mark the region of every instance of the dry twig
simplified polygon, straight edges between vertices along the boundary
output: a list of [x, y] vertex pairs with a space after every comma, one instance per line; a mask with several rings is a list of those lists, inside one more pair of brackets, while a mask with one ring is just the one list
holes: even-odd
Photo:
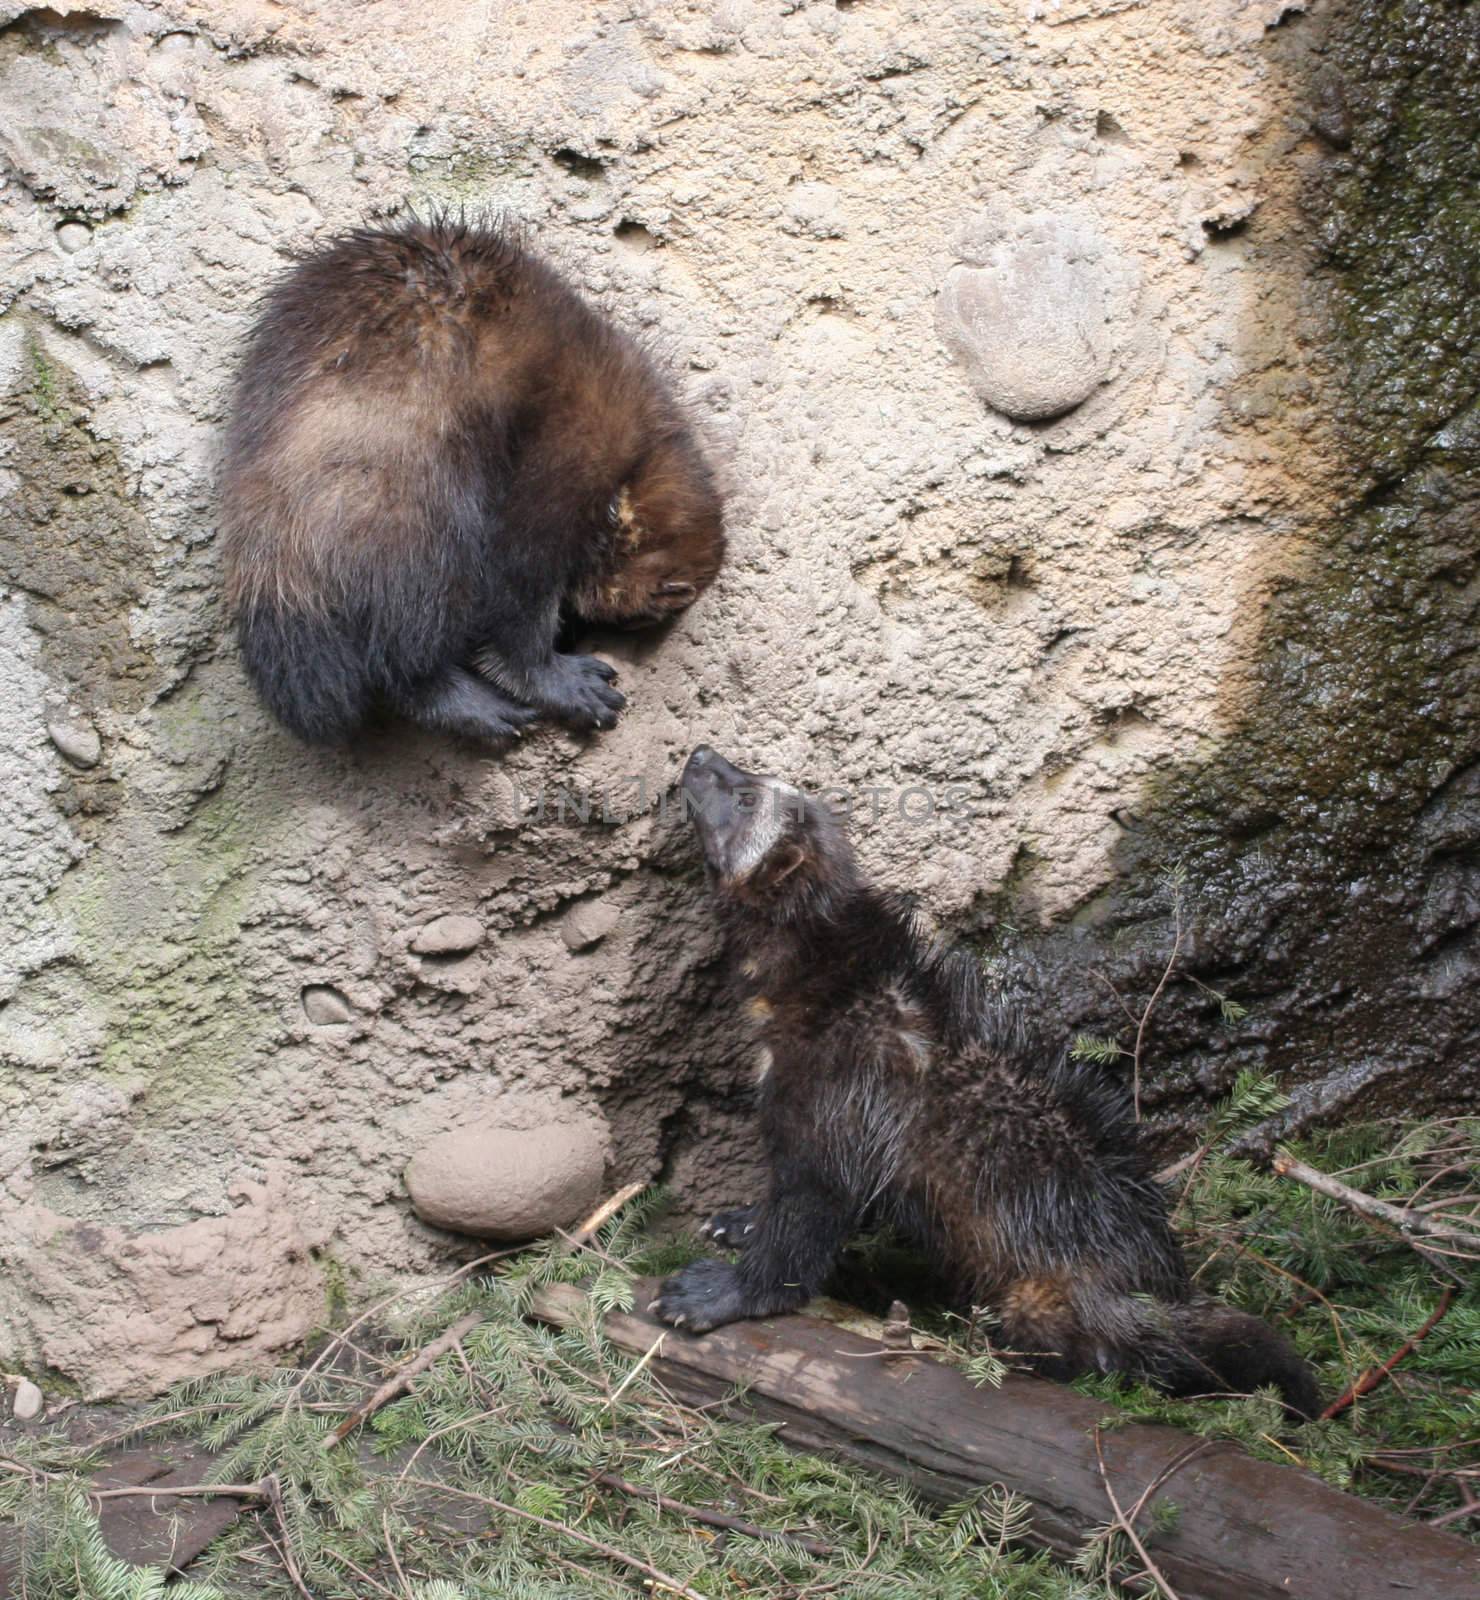
[[1353, 1188], [1311, 1167], [1284, 1150], [1278, 1150], [1270, 1165], [1277, 1175], [1295, 1180], [1362, 1215], [1391, 1225], [1419, 1249], [1429, 1248], [1421, 1241], [1429, 1239], [1456, 1247], [1465, 1252], [1474, 1252], [1480, 1260], [1480, 1235], [1437, 1222], [1423, 1213], [1392, 1204]]
[[332, 1449], [377, 1411], [405, 1391], [413, 1380], [459, 1343], [470, 1331], [484, 1320], [484, 1312], [470, 1312], [463, 1316], [439, 1337], [423, 1348], [416, 1357], [384, 1383], [360, 1406], [346, 1416], [322, 1441], [322, 1449]]
[[624, 1186], [600, 1205], [571, 1234], [563, 1235], [568, 1249], [578, 1248], [588, 1242], [603, 1225], [647, 1186], [641, 1180]]
[[[282, 1534], [281, 1557], [288, 1577], [304, 1600], [314, 1600], [314, 1596], [305, 1583], [292, 1552], [292, 1536], [283, 1502], [280, 1482], [276, 1474], [271, 1474], [262, 1481], [267, 1497]], [[280, 1548], [269, 1532], [268, 1537], [275, 1549]]]
[[[1168, 1600], [1181, 1600], [1148, 1553], [1145, 1546], [1117, 1500], [1109, 1479], [1103, 1452], [1100, 1427], [1096, 1425], [1093, 1436], [1099, 1473], [1117, 1525], [1124, 1531], [1141, 1561], [1147, 1574], [1151, 1576]], [[1138, 1506], [1146, 1500], [1143, 1494]]]
[[1132, 1084], [1134, 1117], [1137, 1122], [1141, 1121], [1140, 1089], [1144, 1044], [1151, 1019], [1162, 994], [1174, 973], [1186, 932], [1181, 889], [1176, 887], [1173, 897], [1174, 939], [1172, 948], [1158, 983], [1142, 1012], [1137, 1029], [1132, 1055]]
[[1405, 1357], [1409, 1355], [1427, 1336], [1447, 1312], [1453, 1297], [1453, 1288], [1446, 1285], [1434, 1310], [1419, 1329], [1409, 1336], [1395, 1352], [1378, 1366], [1367, 1370], [1344, 1392], [1329, 1404], [1321, 1413], [1321, 1420], [1327, 1420], [1346, 1410], [1353, 1402], [1379, 1385]]

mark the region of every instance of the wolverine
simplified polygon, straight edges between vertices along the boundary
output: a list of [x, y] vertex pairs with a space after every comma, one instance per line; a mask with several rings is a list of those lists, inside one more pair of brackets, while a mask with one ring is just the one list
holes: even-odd
[[227, 593], [247, 673], [277, 720], [307, 741], [341, 741], [382, 709], [431, 729], [503, 745], [543, 714], [582, 728], [610, 728], [625, 701], [606, 662], [557, 649], [562, 627], [577, 623], [638, 627], [658, 623], [688, 607], [718, 574], [725, 548], [721, 498], [680, 402], [648, 353], [589, 304], [509, 226], [439, 217], [348, 232], [297, 264], [271, 292], [247, 342], [228, 425], [220, 502]]
[[1297, 1352], [1263, 1323], [1195, 1292], [1123, 1093], [1097, 1070], [1035, 1045], [1021, 1017], [993, 998], [975, 958], [930, 941], [908, 908], [864, 882], [839, 822], [829, 810], [776, 779], [747, 773], [703, 746], [688, 761], [682, 782], [717, 905], [760, 1038], [760, 1125], [770, 1166], [769, 1194], [758, 1204], [718, 1214], [705, 1228], [716, 1241], [741, 1252], [738, 1264], [700, 1259], [663, 1283], [652, 1308], [662, 1320], [697, 1334], [737, 1319], [794, 1311], [819, 1291], [839, 1250], [866, 1220], [888, 1222], [926, 1249], [963, 1302], [995, 1313], [1004, 1344], [1042, 1375], [1064, 1380], [1092, 1372], [1130, 1374], [1182, 1395], [1277, 1387], [1291, 1412], [1313, 1417], [1320, 1407], [1314, 1376]]

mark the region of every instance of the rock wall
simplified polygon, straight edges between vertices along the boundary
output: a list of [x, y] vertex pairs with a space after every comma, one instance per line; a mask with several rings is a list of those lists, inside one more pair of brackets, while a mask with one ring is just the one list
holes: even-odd
[[[1111, 984], [1138, 1008], [1170, 949], [1164, 868], [1184, 861], [1185, 942], [1148, 1057], [1148, 1096], [1167, 1132], [1249, 1061], [1288, 1072], [1330, 1103], [1401, 1068], [1406, 1103], [1473, 1093], [1471, 971], [1474, 724], [1455, 708], [1432, 738], [1411, 733], [1468, 692], [1456, 672], [1475, 599], [1461, 470], [1472, 378], [1390, 396], [1380, 446], [1348, 427], [1393, 360], [1463, 366], [1475, 345], [1465, 305], [1396, 350], [1373, 344], [1392, 254], [1421, 302], [1412, 208], [1357, 218], [1363, 185], [1407, 182], [1385, 147], [1393, 71], [1434, 102], [1458, 95], [1422, 50], [1469, 48], [1466, 7], [1435, 5], [1411, 38], [1374, 8], [1214, 0], [779, 0], [334, 3], [330, 0], [93, 0], [85, 9], [0, 7], [0, 149], [4, 170], [0, 584], [0, 832], [7, 864], [0, 965], [0, 1357], [93, 1394], [138, 1390], [290, 1346], [323, 1314], [325, 1295], [433, 1269], [457, 1243], [410, 1212], [403, 1169], [437, 1135], [482, 1123], [610, 1129], [608, 1182], [665, 1177], [694, 1209], [749, 1189], [748, 1056], [719, 995], [715, 946], [691, 849], [664, 798], [698, 740], [851, 803], [867, 864], [1075, 1026], [1114, 1028]], [[599, 637], [630, 698], [619, 728], [595, 740], [543, 728], [505, 760], [392, 727], [343, 752], [306, 751], [268, 723], [242, 679], [220, 609], [212, 481], [234, 350], [263, 283], [317, 239], [409, 204], [509, 210], [614, 316], [648, 333], [682, 380], [731, 493], [732, 566], [667, 637]], [[1433, 451], [1448, 452], [1449, 532], [1430, 537]], [[1375, 619], [1424, 616], [1399, 660]], [[1235, 1030], [1193, 977], [1255, 1006]], [[1364, 44], [1386, 27], [1399, 68], [1379, 69]], [[229, 1297], [201, 1266], [216, 1250], [233, 1264]], [[1474, 260], [1456, 209], [1451, 275]], [[1426, 828], [1395, 894], [1387, 846], [1417, 847]], [[1443, 132], [1423, 169], [1462, 161]], [[1384, 985], [1398, 980], [1412, 1004], [1384, 1014]], [[1402, 942], [1419, 902], [1431, 944]], [[1356, 267], [1331, 255], [1366, 226]], [[1308, 940], [1342, 932], [1313, 965]]]

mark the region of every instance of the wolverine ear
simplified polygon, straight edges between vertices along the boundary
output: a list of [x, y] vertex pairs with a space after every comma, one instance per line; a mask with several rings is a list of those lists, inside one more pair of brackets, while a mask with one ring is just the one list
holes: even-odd
[[807, 853], [801, 844], [795, 841], [789, 841], [766, 863], [763, 877], [767, 887], [777, 887], [806, 861]]
[[664, 582], [658, 586], [658, 595], [665, 597], [681, 597], [687, 601], [694, 599], [698, 593], [694, 584], [685, 582]]

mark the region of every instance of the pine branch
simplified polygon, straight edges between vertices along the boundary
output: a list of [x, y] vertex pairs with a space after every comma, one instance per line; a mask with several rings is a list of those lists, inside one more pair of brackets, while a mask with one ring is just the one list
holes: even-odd
[[503, 1501], [435, 1480], [413, 1477], [403, 1481], [423, 1488], [476, 1502], [509, 1516], [530, 1522], [582, 1544], [611, 1560], [641, 1573], [657, 1585], [688, 1600], [707, 1600], [704, 1596], [681, 1581], [663, 1572], [642, 1559], [596, 1539], [567, 1524], [532, 1513]]
[[653, 1490], [635, 1485], [611, 1473], [597, 1474], [597, 1482], [636, 1499], [646, 1501], [700, 1523], [760, 1540], [791, 1545], [817, 1557], [825, 1557], [833, 1553], [834, 1547], [818, 1539], [784, 1530], [766, 1529], [735, 1516], [686, 1504]]

